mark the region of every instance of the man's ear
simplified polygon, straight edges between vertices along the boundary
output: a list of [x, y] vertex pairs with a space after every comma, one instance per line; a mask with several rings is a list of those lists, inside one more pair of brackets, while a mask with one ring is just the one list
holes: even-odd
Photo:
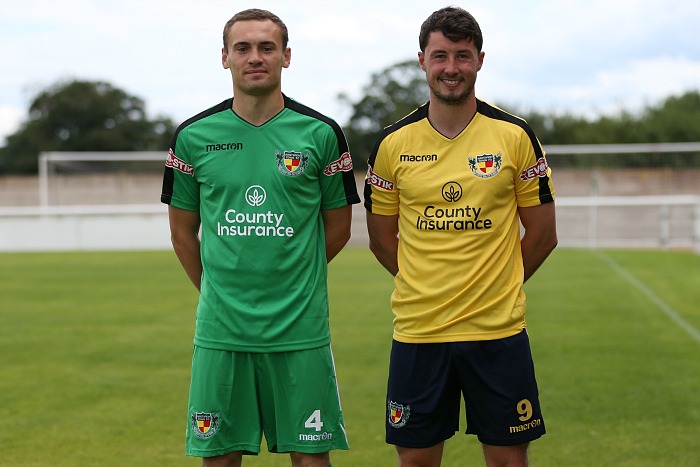
[[228, 61], [228, 55], [227, 50], [226, 48], [222, 48], [222, 65], [224, 69], [228, 69], [229, 68]]
[[426, 71], [424, 60], [424, 56], [423, 52], [418, 52], [418, 56], [419, 64], [422, 70], [425, 71]]
[[284, 56], [283, 65], [284, 68], [288, 68], [290, 66], [291, 62], [291, 48], [287, 47], [284, 52]]
[[478, 62], [477, 71], [480, 71], [483, 65], [485, 54], [483, 51], [479, 53]]

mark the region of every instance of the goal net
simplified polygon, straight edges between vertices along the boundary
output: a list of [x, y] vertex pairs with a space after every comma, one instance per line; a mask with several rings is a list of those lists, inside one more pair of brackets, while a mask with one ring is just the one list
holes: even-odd
[[39, 160], [39, 197], [41, 206], [95, 205], [99, 204], [118, 205], [159, 203], [164, 164], [167, 153], [163, 152], [55, 152], [43, 153]]
[[549, 165], [553, 168], [557, 203], [557, 228], [564, 245], [583, 247], [639, 247], [694, 248], [700, 251], [700, 143], [668, 143], [664, 144], [571, 145], [545, 147]]
[[[662, 144], [586, 145], [545, 145], [548, 161], [554, 172], [554, 182], [557, 199], [557, 228], [561, 246], [582, 247], [636, 247], [693, 248], [700, 253], [700, 143], [670, 143]], [[41, 154], [39, 172], [40, 205], [44, 207], [110, 205], [114, 208], [159, 204], [164, 164], [167, 154], [163, 152], [100, 152], [78, 153], [55, 152]], [[354, 205], [353, 243], [367, 245], [362, 204]], [[355, 176], [361, 193], [364, 174]]]

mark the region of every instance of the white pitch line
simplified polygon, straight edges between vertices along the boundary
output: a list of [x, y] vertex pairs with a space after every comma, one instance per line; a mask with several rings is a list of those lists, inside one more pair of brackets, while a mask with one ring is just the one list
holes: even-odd
[[608, 264], [613, 269], [646, 296], [661, 311], [683, 330], [689, 334], [694, 340], [700, 343], [700, 332], [683, 318], [676, 310], [665, 302], [648, 287], [642, 282], [636, 278], [628, 271], [609, 256], [597, 249], [598, 256]]

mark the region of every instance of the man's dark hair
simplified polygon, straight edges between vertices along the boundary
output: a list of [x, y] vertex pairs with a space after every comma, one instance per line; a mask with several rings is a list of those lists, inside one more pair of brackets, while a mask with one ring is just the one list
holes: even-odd
[[477, 21], [470, 13], [463, 9], [458, 7], [446, 7], [432, 13], [422, 24], [419, 37], [419, 42], [420, 50], [424, 53], [431, 32], [440, 31], [446, 37], [452, 41], [457, 42], [464, 39], [472, 40], [478, 51], [481, 52], [483, 42], [483, 38], [481, 30]]
[[234, 23], [241, 21], [262, 21], [269, 20], [271, 21], [280, 27], [282, 36], [282, 47], [286, 50], [289, 39], [288, 29], [284, 22], [276, 15], [267, 10], [257, 9], [247, 9], [235, 14], [226, 24], [223, 31], [223, 44], [224, 48], [227, 48], [227, 34]]

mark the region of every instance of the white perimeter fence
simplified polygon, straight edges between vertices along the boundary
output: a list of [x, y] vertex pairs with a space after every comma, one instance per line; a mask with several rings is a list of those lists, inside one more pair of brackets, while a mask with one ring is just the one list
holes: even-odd
[[[52, 206], [49, 201], [50, 195], [47, 165], [51, 158], [72, 157], [57, 153], [42, 154], [38, 189], [40, 204], [35, 206], [0, 207], [0, 251], [70, 251], [171, 249], [166, 206], [161, 204], [101, 204]], [[560, 247], [610, 247], [691, 249], [700, 254], [700, 180], [693, 179], [698, 185], [695, 194], [640, 196], [557, 196], [557, 221]], [[681, 152], [700, 152], [700, 143], [672, 143], [655, 145], [607, 145], [549, 146], [544, 148], [548, 154], [599, 154]], [[364, 219], [364, 209], [361, 204], [354, 206], [351, 244], [365, 246], [368, 242]], [[135, 158], [144, 157], [125, 154], [112, 154], [113, 160], [123, 160], [125, 156]], [[156, 153], [151, 160], [163, 160], [163, 153]], [[95, 160], [96, 156], [84, 155], [82, 160]], [[362, 177], [358, 177], [358, 188], [361, 194]], [[558, 180], [555, 174], [555, 189]], [[105, 160], [101, 154], [98, 160]]]

